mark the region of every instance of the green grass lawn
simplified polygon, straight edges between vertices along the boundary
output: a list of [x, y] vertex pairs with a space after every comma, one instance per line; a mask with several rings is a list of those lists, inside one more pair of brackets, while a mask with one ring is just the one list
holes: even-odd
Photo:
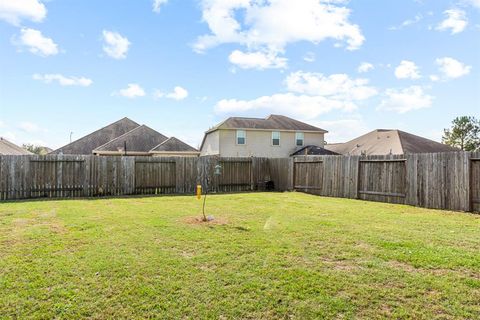
[[193, 197], [154, 197], [88, 200], [36, 201], [0, 204], [0, 318], [65, 319], [91, 318], [100, 319], [171, 318], [218, 319], [411, 318], [440, 319], [461, 318], [479, 319], [480, 315], [480, 215], [421, 209], [407, 206], [320, 197], [297, 193], [258, 193], [210, 196], [207, 201], [207, 211], [216, 217], [215, 224], [198, 224], [192, 219], [200, 216], [201, 202]]

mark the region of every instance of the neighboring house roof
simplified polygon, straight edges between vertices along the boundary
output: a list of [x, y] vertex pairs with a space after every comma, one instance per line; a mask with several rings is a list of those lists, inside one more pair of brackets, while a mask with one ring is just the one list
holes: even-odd
[[125, 152], [124, 148], [126, 143], [127, 154], [130, 152], [147, 153], [153, 148], [157, 146], [168, 139], [167, 137], [145, 125], [142, 125], [94, 149], [92, 153], [113, 152]]
[[303, 147], [291, 154], [291, 156], [313, 155], [338, 155], [338, 153], [334, 152], [318, 146], [312, 145], [308, 145]]
[[220, 129], [249, 129], [272, 130], [304, 131], [313, 131], [326, 133], [328, 131], [282, 115], [271, 115], [266, 118], [256, 118], [234, 117], [229, 118], [207, 131], [207, 133]]
[[171, 137], [158, 145], [152, 149], [151, 148], [151, 152], [198, 152], [198, 150], [194, 148], [180, 140], [174, 137]]
[[458, 151], [458, 149], [418, 136], [400, 130], [378, 129], [344, 143], [326, 144], [325, 148], [331, 151], [346, 155], [376, 155], [395, 154], [418, 153], [426, 153], [445, 152]]
[[34, 154], [13, 143], [1, 137], [0, 138], [0, 155], [31, 155]]
[[87, 155], [92, 154], [92, 151], [98, 147], [103, 145], [112, 140], [140, 126], [139, 124], [126, 117], [115, 122], [89, 134], [65, 146], [51, 152], [51, 154], [57, 154], [61, 153], [66, 154], [74, 154]]

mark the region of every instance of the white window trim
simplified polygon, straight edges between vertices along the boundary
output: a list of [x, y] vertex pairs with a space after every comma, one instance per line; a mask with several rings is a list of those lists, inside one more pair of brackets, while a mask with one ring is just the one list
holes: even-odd
[[[295, 146], [298, 147], [303, 147], [305, 144], [305, 133], [303, 132], [295, 132]], [[303, 136], [302, 140], [302, 144], [300, 145], [301, 146], [297, 145], [297, 134], [302, 134]]]
[[[280, 147], [281, 145], [281, 132], [279, 131], [272, 131], [271, 136], [271, 146], [274, 147]], [[276, 132], [278, 132], [278, 137], [279, 143], [278, 145], [274, 145], [273, 142], [273, 134]]]
[[[243, 130], [239, 129], [235, 131], [235, 144], [238, 146], [245, 146], [247, 143], [247, 134], [246, 130]], [[244, 144], [239, 144], [238, 141], [238, 133], [239, 131], [243, 131], [244, 133]]]

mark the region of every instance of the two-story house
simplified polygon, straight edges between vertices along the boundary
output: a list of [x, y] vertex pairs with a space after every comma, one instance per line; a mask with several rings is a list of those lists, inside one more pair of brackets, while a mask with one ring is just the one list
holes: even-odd
[[328, 131], [285, 116], [279, 115], [271, 115], [264, 119], [255, 118], [231, 117], [220, 123], [206, 132], [201, 145], [201, 156], [214, 155], [225, 157], [248, 157], [252, 156], [261, 157], [288, 157], [297, 150], [307, 145], [324, 146], [324, 135]]

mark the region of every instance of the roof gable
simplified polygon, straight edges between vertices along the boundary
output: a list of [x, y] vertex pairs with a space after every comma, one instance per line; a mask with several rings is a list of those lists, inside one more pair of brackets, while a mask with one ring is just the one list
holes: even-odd
[[93, 150], [122, 135], [140, 126], [139, 124], [126, 117], [93, 132], [69, 144], [51, 152], [51, 154], [57, 154], [61, 153], [66, 154], [80, 154], [85, 155], [92, 154]]
[[171, 137], [158, 145], [151, 150], [153, 152], [198, 152], [198, 150], [194, 148], [180, 140], [174, 137]]
[[168, 139], [167, 137], [145, 125], [142, 125], [94, 149], [93, 152], [95, 153], [103, 151], [116, 152], [124, 152], [125, 144], [126, 146], [127, 152], [149, 152], [153, 148]]

